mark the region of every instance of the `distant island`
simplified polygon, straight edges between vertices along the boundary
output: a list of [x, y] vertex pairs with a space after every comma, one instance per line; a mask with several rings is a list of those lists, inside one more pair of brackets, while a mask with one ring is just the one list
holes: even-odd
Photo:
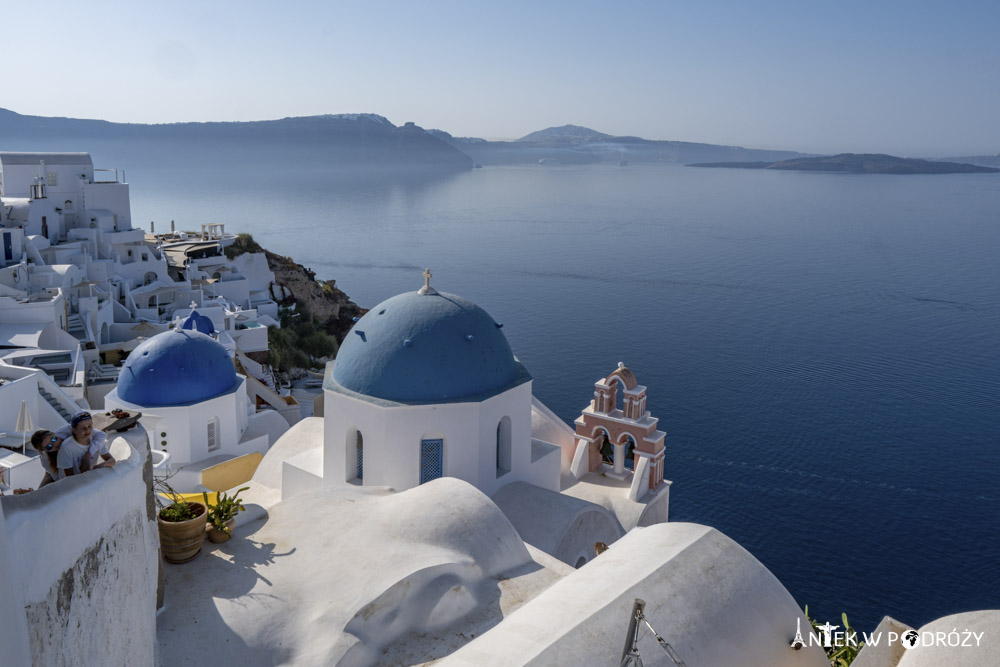
[[833, 156], [807, 157], [788, 159], [775, 162], [758, 161], [750, 162], [723, 162], [697, 163], [686, 165], [692, 167], [762, 169], [880, 174], [897, 174], [901, 175], [918, 174], [993, 173], [1000, 172], [1000, 169], [963, 163], [904, 158], [883, 154], [860, 154], [846, 153]]
[[577, 125], [564, 125], [539, 130], [513, 141], [491, 141], [470, 137], [455, 137], [442, 130], [427, 130], [432, 134], [470, 156], [479, 165], [521, 164], [563, 165], [584, 164], [683, 164], [696, 161], [710, 161], [781, 160], [809, 156], [804, 153], [681, 141], [651, 140], [633, 136], [615, 136]]
[[789, 151], [611, 135], [578, 125], [565, 125], [538, 130], [513, 141], [492, 141], [475, 137], [457, 137], [441, 129], [424, 129], [410, 121], [397, 126], [381, 115], [370, 113], [329, 114], [258, 121], [164, 123], [160, 124], [123, 123], [100, 120], [24, 115], [0, 107], [0, 149], [11, 151], [84, 151], [137, 167], [194, 164], [216, 168], [221, 177], [234, 167], [250, 164], [268, 165], [271, 169], [293, 169], [312, 174], [332, 172], [354, 175], [395, 173], [425, 177], [467, 170], [477, 166], [522, 165], [671, 165], [891, 174], [1000, 172], [1000, 154], [936, 160], [909, 159], [877, 154], [847, 154], [827, 156]]

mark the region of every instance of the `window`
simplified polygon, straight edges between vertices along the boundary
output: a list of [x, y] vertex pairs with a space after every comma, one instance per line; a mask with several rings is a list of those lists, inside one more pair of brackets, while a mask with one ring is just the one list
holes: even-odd
[[208, 451], [211, 452], [220, 449], [221, 445], [219, 434], [219, 422], [217, 418], [213, 418], [208, 422], [207, 431], [207, 435]]
[[57, 174], [54, 172], [49, 172], [46, 174], [47, 184], [49, 186], [57, 186]]
[[511, 470], [511, 421], [509, 417], [505, 416], [500, 421], [497, 426], [496, 433], [496, 476], [498, 478]]
[[439, 478], [443, 476], [443, 439], [426, 439], [421, 441], [420, 474], [420, 484]]
[[363, 450], [363, 436], [361, 431], [356, 431], [356, 478], [363, 481], [363, 463], [364, 459]]

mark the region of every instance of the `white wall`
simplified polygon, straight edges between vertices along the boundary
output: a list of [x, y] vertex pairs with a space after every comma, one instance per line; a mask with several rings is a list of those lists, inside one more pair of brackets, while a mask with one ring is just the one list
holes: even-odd
[[[22, 603], [21, 612], [30, 648], [30, 665], [153, 665], [154, 659], [158, 545], [154, 511], [146, 504], [149, 498], [144, 473], [146, 441], [143, 431], [135, 429], [113, 439], [111, 450], [119, 463], [112, 469], [102, 469], [66, 479], [26, 495], [0, 497], [0, 566], [5, 584], [15, 588], [12, 598]], [[29, 664], [22, 661], [7, 663], [8, 642], [3, 640], [2, 664]], [[7, 613], [0, 601], [0, 615]], [[17, 640], [10, 648], [20, 650]], [[6, 623], [0, 625], [0, 633], [5, 632]]]
[[34, 323], [53, 322], [61, 328], [65, 328], [66, 318], [66, 304], [65, 297], [61, 294], [52, 300], [33, 303], [18, 303], [16, 299], [9, 297], [0, 297], [0, 322], [7, 323]]
[[[362, 400], [329, 390], [325, 391], [324, 476], [326, 483], [342, 483], [356, 477], [356, 459], [355, 430], [361, 430], [364, 446], [364, 484], [404, 490], [418, 485], [420, 481], [420, 446], [422, 439], [444, 439], [443, 475], [465, 480], [488, 495], [505, 485], [515, 481], [530, 481], [557, 490], [559, 481], [558, 458], [532, 463], [531, 421], [531, 383], [527, 382], [481, 402], [422, 405], [381, 404]], [[497, 425], [504, 416], [511, 419], [511, 471], [497, 478], [496, 453]], [[537, 469], [540, 464], [547, 473], [543, 474]]]
[[[118, 397], [117, 389], [111, 391], [104, 398], [104, 410], [119, 408], [129, 411], [143, 412], [142, 424], [148, 431], [153, 449], [165, 449], [171, 454], [171, 465], [178, 466], [221, 454], [238, 455], [260, 450], [252, 443], [242, 446], [238, 443], [248, 424], [246, 405], [246, 379], [238, 374], [239, 384], [235, 389], [222, 395], [193, 405], [144, 407], [125, 401]], [[208, 452], [207, 433], [208, 423], [211, 418], [219, 419], [219, 449]], [[169, 443], [164, 447], [161, 443], [164, 439]], [[160, 437], [163, 432], [167, 433], [166, 438]]]
[[275, 279], [274, 273], [269, 268], [265, 253], [245, 253], [237, 257], [231, 262], [245, 278], [249, 281], [251, 290], [266, 290]]
[[31, 664], [27, 621], [21, 583], [17, 577], [12, 576], [13, 548], [7, 529], [2, 501], [0, 503], [0, 570], [4, 571], [4, 576], [0, 577], [0, 659], [6, 665], [27, 665]]
[[[4, 195], [8, 196], [23, 197], [29, 196], [30, 186], [38, 176], [54, 175], [55, 183], [49, 185], [50, 181], [45, 178], [47, 196], [52, 198], [59, 194], [63, 199], [72, 198], [78, 204], [81, 174], [85, 180], [93, 180], [94, 171], [91, 158], [86, 154], [82, 154], [78, 157], [65, 154], [54, 154], [60, 157], [49, 157], [43, 153], [38, 153], [38, 163], [30, 164], [2, 164], [2, 171]], [[68, 164], [53, 164], [49, 160], [70, 163]], [[44, 167], [40, 164], [45, 161]]]
[[125, 183], [85, 183], [82, 187], [86, 208], [90, 210], [99, 209], [105, 209], [117, 215], [117, 228], [121, 230], [131, 229], [131, 221], [129, 191], [129, 186]]

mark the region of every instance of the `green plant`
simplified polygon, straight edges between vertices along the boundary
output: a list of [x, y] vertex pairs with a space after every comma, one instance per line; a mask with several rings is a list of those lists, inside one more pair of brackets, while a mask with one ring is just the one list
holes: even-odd
[[195, 509], [185, 501], [181, 500], [170, 505], [164, 508], [159, 511], [159, 517], [163, 520], [169, 522], [180, 522], [190, 520], [196, 518]]
[[246, 233], [239, 233], [233, 243], [224, 249], [224, 253], [228, 259], [233, 259], [238, 256], [245, 253], [257, 253], [264, 252], [263, 248], [256, 242], [250, 234]]
[[167, 522], [179, 522], [196, 518], [195, 510], [173, 489], [167, 480], [174, 475], [163, 477], [154, 476], [151, 491], [158, 510], [158, 516]]
[[[864, 641], [857, 641], [858, 633], [850, 625], [846, 613], [842, 613], [841, 618], [843, 625], [843, 636], [846, 640], [841, 643], [836, 643], [825, 650], [832, 667], [848, 667], [853, 661], [864, 646]], [[804, 609], [806, 617], [815, 633], [822, 637], [823, 633], [819, 621], [810, 617], [808, 605]]]
[[230, 530], [226, 523], [240, 512], [245, 510], [242, 500], [238, 498], [240, 492], [250, 488], [246, 486], [239, 489], [230, 497], [224, 492], [219, 493], [216, 504], [209, 504], [207, 493], [203, 493], [206, 507], [208, 507], [208, 521], [212, 526], [228, 535], [230, 534]]

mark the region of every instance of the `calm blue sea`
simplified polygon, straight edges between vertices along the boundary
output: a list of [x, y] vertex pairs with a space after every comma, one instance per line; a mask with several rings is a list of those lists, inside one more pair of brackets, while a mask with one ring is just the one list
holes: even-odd
[[624, 361], [648, 389], [649, 407], [667, 433], [666, 477], [673, 480], [670, 519], [715, 525], [759, 558], [816, 617], [835, 619], [844, 611], [860, 629], [871, 630], [886, 613], [914, 626], [955, 611], [1000, 607], [1000, 302], [1000, 175], [909, 176], [847, 175], [644, 166], [489, 167], [451, 176], [379, 180], [338, 175], [320, 166], [245, 161], [224, 169], [185, 165], [127, 166], [136, 224], [196, 228], [204, 221], [225, 222], [229, 231], [248, 231], [269, 249], [294, 257], [368, 307], [396, 293], [419, 288], [423, 267], [431, 267], [435, 288], [463, 294], [503, 322], [513, 349], [535, 377], [534, 393], [569, 422], [591, 399], [593, 383]]

